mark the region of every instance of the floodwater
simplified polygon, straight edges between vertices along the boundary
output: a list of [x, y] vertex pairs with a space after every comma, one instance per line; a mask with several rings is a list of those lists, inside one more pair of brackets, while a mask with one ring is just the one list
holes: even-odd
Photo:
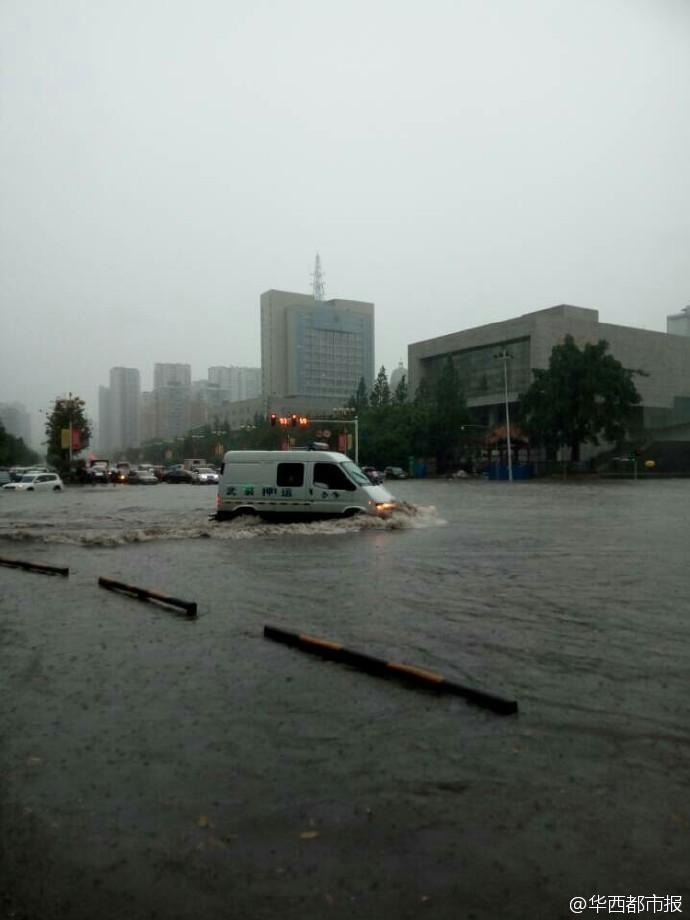
[[[73, 487], [60, 494], [0, 494], [0, 555], [70, 567], [69, 579], [0, 567], [0, 612], [2, 908], [15, 918], [248, 918], [569, 918], [572, 897], [677, 895], [690, 910], [690, 667], [689, 480], [564, 482], [405, 481], [389, 487], [418, 510], [389, 519], [270, 525], [256, 520], [213, 523], [214, 488], [170, 485]], [[262, 638], [266, 623], [331, 639], [361, 651], [440, 672], [444, 677], [518, 700], [520, 714], [507, 716], [321, 660]], [[99, 574], [199, 603], [196, 620], [97, 587]]]

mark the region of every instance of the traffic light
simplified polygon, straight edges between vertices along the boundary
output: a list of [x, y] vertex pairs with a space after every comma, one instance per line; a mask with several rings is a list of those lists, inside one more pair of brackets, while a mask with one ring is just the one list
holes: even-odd
[[271, 426], [275, 426], [277, 422], [277, 415], [273, 412], [270, 416], [270, 422]]
[[294, 413], [291, 417], [291, 426], [293, 427], [297, 427], [298, 423], [298, 416]]

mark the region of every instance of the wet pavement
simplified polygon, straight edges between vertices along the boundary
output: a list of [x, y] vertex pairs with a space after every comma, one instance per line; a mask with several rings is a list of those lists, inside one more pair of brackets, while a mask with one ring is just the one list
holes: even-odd
[[[2, 682], [0, 823], [2, 908], [7, 918], [72, 918], [478, 918], [569, 917], [572, 897], [679, 894], [690, 911], [690, 590], [687, 513], [690, 480], [545, 483], [401, 482], [393, 490], [420, 510], [386, 522], [354, 520], [295, 525], [209, 522], [214, 490], [191, 486], [89, 487], [54, 495], [0, 495], [0, 555], [71, 567], [68, 580], [0, 567], [0, 678]], [[381, 657], [403, 661], [518, 700], [519, 715], [503, 717], [463, 702], [374, 677], [264, 640], [264, 623], [325, 637]], [[164, 591], [199, 604], [196, 620], [98, 588], [98, 575]]]

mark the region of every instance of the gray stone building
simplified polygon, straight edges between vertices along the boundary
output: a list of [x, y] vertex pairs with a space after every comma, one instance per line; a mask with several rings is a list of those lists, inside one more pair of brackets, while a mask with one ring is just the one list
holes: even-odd
[[476, 419], [487, 425], [502, 424], [505, 418], [504, 377], [503, 362], [495, 357], [504, 345], [511, 357], [506, 363], [508, 378], [508, 402], [518, 404], [520, 394], [531, 384], [533, 368], [547, 368], [552, 348], [570, 334], [579, 346], [603, 339], [609, 343], [611, 354], [627, 368], [643, 370], [648, 376], [634, 376], [634, 382], [642, 398], [642, 424], [651, 435], [655, 430], [687, 425], [690, 420], [690, 337], [600, 322], [598, 310], [567, 305], [559, 305], [500, 322], [485, 325], [414, 343], [408, 347], [410, 393], [414, 393], [423, 377], [432, 380], [439, 373], [447, 356], [451, 356], [461, 378], [468, 404]]

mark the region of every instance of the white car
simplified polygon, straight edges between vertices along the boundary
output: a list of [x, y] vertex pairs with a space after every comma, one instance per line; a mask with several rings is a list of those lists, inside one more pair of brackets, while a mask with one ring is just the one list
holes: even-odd
[[33, 472], [24, 474], [18, 482], [9, 483], [3, 486], [3, 490], [30, 491], [63, 491], [64, 485], [59, 475], [55, 473], [43, 472]]
[[205, 468], [203, 467], [192, 470], [195, 484], [218, 484], [219, 480], [219, 476], [217, 472], [210, 468]]

